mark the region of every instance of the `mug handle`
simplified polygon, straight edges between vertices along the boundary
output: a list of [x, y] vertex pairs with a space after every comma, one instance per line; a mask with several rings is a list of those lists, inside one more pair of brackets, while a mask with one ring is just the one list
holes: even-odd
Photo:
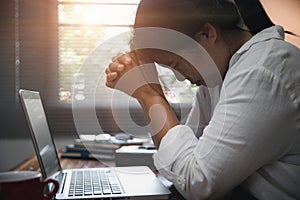
[[56, 180], [52, 179], [46, 179], [48, 180], [44, 180], [43, 183], [44, 187], [50, 183], [53, 183], [54, 184], [54, 188], [49, 194], [45, 194], [43, 198], [43, 200], [48, 200], [52, 199], [57, 192], [59, 188], [59, 184]]

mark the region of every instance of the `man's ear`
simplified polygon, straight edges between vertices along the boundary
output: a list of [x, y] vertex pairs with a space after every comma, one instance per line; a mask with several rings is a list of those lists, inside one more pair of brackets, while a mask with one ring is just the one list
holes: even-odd
[[196, 33], [195, 37], [196, 41], [200, 42], [201, 45], [201, 43], [206, 44], [210, 43], [212, 44], [216, 42], [218, 35], [217, 29], [211, 23], [205, 22], [207, 23], [204, 23], [199, 31], [199, 32]]

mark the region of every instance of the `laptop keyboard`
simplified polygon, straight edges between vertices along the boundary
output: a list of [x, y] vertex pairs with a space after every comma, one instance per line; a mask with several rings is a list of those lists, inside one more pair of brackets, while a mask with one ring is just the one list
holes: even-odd
[[122, 192], [120, 185], [114, 172], [110, 169], [102, 169], [98, 170], [93, 170], [73, 171], [72, 173], [68, 196], [81, 196], [98, 195], [121, 194]]

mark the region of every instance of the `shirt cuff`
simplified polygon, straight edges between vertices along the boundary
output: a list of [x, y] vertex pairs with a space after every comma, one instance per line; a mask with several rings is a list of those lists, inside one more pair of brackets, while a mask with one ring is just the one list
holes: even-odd
[[187, 149], [196, 147], [197, 141], [198, 141], [193, 132], [191, 128], [185, 125], [178, 125], [169, 130], [167, 134], [162, 138], [159, 148], [155, 154], [153, 156], [155, 168], [162, 173], [165, 177], [171, 181], [173, 181], [173, 179], [179, 177], [173, 171], [172, 173], [172, 168], [175, 162], [179, 160], [180, 160], [180, 155], [182, 155]]

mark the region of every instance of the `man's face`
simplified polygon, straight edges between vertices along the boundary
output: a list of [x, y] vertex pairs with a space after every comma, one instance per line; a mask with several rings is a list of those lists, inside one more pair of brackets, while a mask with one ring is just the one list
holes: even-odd
[[161, 50], [147, 49], [139, 52], [138, 55], [141, 55], [141, 57], [144, 61], [142, 62], [154, 62], [170, 69], [173, 71], [176, 77], [179, 81], [182, 81], [186, 79], [190, 81], [192, 84], [201, 85], [205, 85], [205, 82], [200, 74], [196, 68], [182, 57], [173, 53]]

